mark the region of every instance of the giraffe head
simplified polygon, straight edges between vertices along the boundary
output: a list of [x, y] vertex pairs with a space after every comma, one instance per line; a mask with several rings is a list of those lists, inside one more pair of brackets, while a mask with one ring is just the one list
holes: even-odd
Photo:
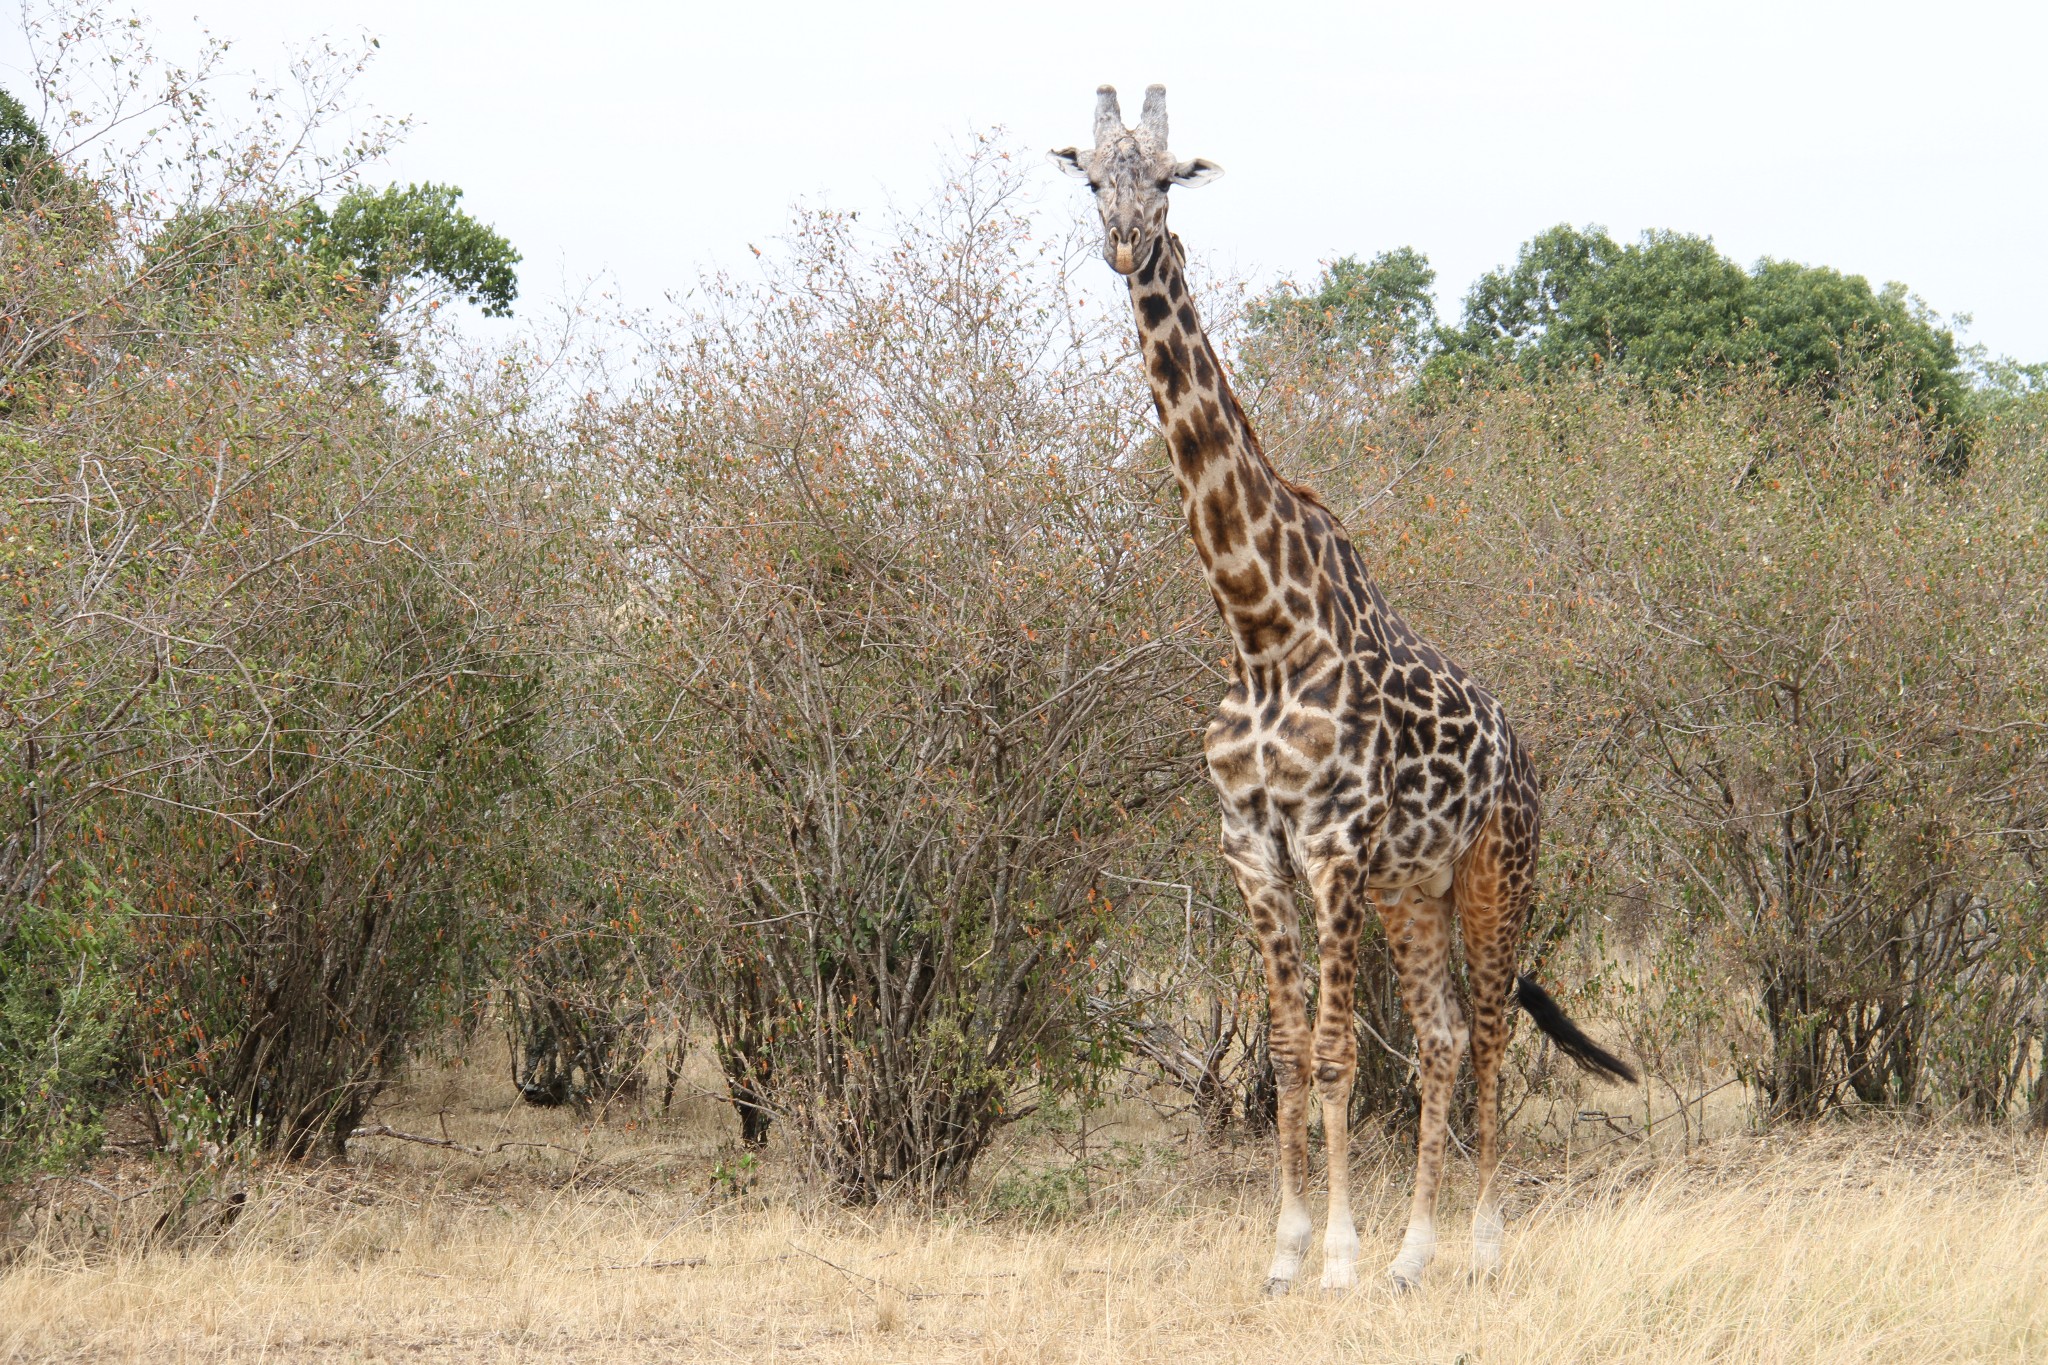
[[1068, 174], [1087, 181], [1095, 195], [1105, 230], [1103, 255], [1119, 274], [1130, 275], [1151, 259], [1166, 235], [1167, 195], [1172, 186], [1197, 187], [1222, 174], [1222, 168], [1207, 160], [1177, 161], [1168, 149], [1164, 86], [1154, 84], [1147, 89], [1138, 128], [1124, 127], [1114, 87], [1098, 87], [1094, 127], [1095, 146], [1090, 152], [1073, 147], [1053, 151], [1050, 156]]

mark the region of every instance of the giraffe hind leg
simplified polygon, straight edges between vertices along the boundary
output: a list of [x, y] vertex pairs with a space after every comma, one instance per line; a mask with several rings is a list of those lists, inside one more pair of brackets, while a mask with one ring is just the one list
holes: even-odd
[[1457, 866], [1452, 892], [1464, 942], [1471, 1006], [1479, 1194], [1473, 1218], [1472, 1270], [1477, 1277], [1491, 1274], [1500, 1262], [1504, 1232], [1501, 1191], [1496, 1178], [1499, 1162], [1499, 1076], [1509, 1034], [1510, 988], [1533, 885], [1529, 858], [1503, 842], [1499, 818], [1490, 821]]

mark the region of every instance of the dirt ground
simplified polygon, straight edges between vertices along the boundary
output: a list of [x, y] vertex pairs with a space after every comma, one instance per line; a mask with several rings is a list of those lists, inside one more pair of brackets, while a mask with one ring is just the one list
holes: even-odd
[[[815, 1196], [776, 1148], [753, 1158], [734, 1142], [731, 1115], [704, 1087], [663, 1115], [640, 1105], [597, 1116], [518, 1105], [491, 1066], [436, 1069], [393, 1097], [376, 1121], [451, 1148], [386, 1136], [358, 1138], [347, 1163], [242, 1165], [110, 1156], [79, 1176], [42, 1180], [16, 1195], [0, 1278], [0, 1360], [13, 1361], [899, 1361], [1669, 1361], [2016, 1361], [2048, 1358], [2048, 1163], [2036, 1138], [1870, 1121], [1799, 1133], [1646, 1141], [1601, 1120], [1567, 1146], [1524, 1141], [1514, 1156], [1506, 1265], [1492, 1281], [1467, 1279], [1470, 1164], [1459, 1162], [1444, 1200], [1440, 1256], [1421, 1291], [1398, 1298], [1377, 1285], [1327, 1300], [1314, 1290], [1314, 1253], [1293, 1298], [1260, 1297], [1275, 1202], [1264, 1143], [1211, 1150], [1135, 1108], [1084, 1131], [1021, 1133], [993, 1158], [976, 1197], [938, 1210], [845, 1210]], [[1410, 1156], [1396, 1144], [1365, 1143], [1354, 1184], [1368, 1261], [1396, 1250]]]

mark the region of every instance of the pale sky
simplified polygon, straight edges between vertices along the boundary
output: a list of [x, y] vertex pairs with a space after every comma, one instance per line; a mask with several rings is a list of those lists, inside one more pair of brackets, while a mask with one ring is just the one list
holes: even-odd
[[[1221, 162], [1225, 178], [1175, 199], [1173, 224], [1197, 255], [1261, 280], [1311, 276], [1320, 260], [1413, 244], [1431, 257], [1448, 317], [1471, 280], [1548, 224], [1597, 222], [1624, 238], [1650, 227], [1705, 233], [1745, 265], [1766, 254], [1906, 283], [1940, 312], [1975, 315], [1966, 337], [2023, 360], [2048, 360], [2048, 6], [2011, 3], [1561, 3], [1314, 4], [1046, 0], [1033, 6], [905, 3], [530, 4], [501, 0], [144, 0], [168, 51], [189, 52], [201, 25], [237, 41], [236, 66], [278, 71], [288, 46], [317, 34], [378, 36], [382, 53], [358, 88], [365, 102], [419, 123], [378, 179], [450, 181], [525, 254], [521, 301], [540, 303], [597, 276], [613, 280], [625, 303], [649, 306], [778, 232], [794, 198], [857, 209], [919, 199], [936, 180], [947, 143], [999, 123], [1032, 152], [1087, 140], [1094, 86], [1118, 84], [1131, 120], [1148, 81], [1167, 83], [1175, 151]], [[22, 36], [12, 23], [0, 40], [0, 81], [24, 95]], [[1046, 196], [1082, 193], [1045, 166]]]

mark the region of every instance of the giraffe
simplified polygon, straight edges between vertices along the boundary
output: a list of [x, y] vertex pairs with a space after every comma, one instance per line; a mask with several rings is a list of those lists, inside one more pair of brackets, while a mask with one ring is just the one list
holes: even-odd
[[[1499, 1071], [1515, 1002], [1568, 1055], [1596, 1073], [1633, 1082], [1632, 1068], [1586, 1037], [1528, 974], [1515, 981], [1516, 954], [1535, 886], [1541, 803], [1535, 769], [1495, 699], [1410, 627], [1382, 597], [1341, 523], [1310, 491], [1281, 475], [1264, 454], [1196, 314], [1179, 239], [1166, 229], [1168, 190], [1213, 181], [1222, 169], [1206, 160], [1177, 161], [1168, 150], [1164, 87], [1148, 87], [1138, 128], [1125, 128], [1114, 88], [1098, 88], [1092, 150], [1055, 149], [1054, 162], [1089, 184], [1105, 227], [1104, 259], [1127, 280], [1143, 359], [1204, 578], [1235, 646], [1233, 678], [1203, 739], [1207, 765], [1221, 805], [1221, 851], [1242, 893], [1263, 958], [1278, 1101], [1279, 1214], [1267, 1293], [1289, 1291], [1314, 1233], [1307, 1198], [1307, 1108], [1311, 1081], [1321, 1099], [1329, 1191], [1321, 1286], [1328, 1292], [1355, 1288], [1359, 1247], [1349, 1194], [1347, 1110], [1357, 1054], [1353, 1010], [1357, 946], [1366, 913], [1378, 914], [1417, 1041], [1421, 1116], [1413, 1194], [1403, 1243], [1387, 1271], [1395, 1290], [1415, 1288], [1436, 1251], [1434, 1212], [1457, 1070], [1469, 1040], [1476, 1078], [1480, 1196], [1473, 1220], [1473, 1272], [1484, 1276], [1499, 1263], [1504, 1222], [1497, 1179]], [[1320, 968], [1317, 1021], [1308, 1021], [1295, 883], [1312, 893]], [[1451, 968], [1454, 922], [1462, 936], [1472, 1019], [1468, 1030]]]

